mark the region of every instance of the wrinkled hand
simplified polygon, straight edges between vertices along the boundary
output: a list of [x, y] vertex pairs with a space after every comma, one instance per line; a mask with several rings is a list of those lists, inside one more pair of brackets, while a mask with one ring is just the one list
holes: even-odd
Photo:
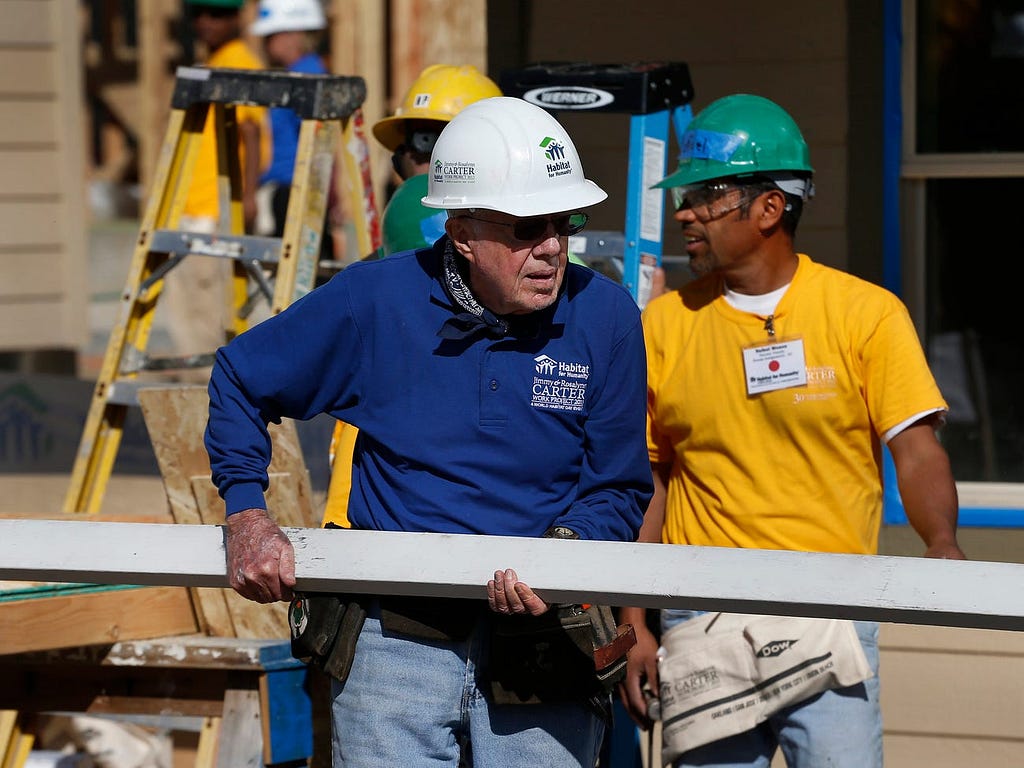
[[294, 549], [284, 533], [263, 509], [249, 509], [228, 516], [226, 524], [226, 550], [227, 570], [230, 586], [243, 597], [261, 603], [290, 600], [295, 582]]
[[510, 568], [503, 571], [495, 571], [494, 578], [488, 581], [487, 588], [489, 606], [492, 611], [503, 614], [513, 614], [518, 615], [527, 614], [538, 616], [544, 613], [549, 609], [549, 605], [532, 591], [530, 587], [524, 583], [519, 581], [516, 572]]
[[645, 683], [656, 697], [659, 689], [657, 662], [658, 641], [646, 627], [633, 623], [637, 643], [628, 653], [626, 678], [619, 685], [619, 695], [627, 712], [636, 724], [643, 730], [650, 730], [654, 724], [647, 711], [647, 701], [643, 689]]

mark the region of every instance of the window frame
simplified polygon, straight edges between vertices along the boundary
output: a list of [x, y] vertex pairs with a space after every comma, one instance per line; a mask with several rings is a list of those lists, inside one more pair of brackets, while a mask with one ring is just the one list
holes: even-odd
[[[917, 28], [916, 0], [885, 0], [884, 41], [884, 108], [883, 281], [885, 286], [903, 299], [919, 332], [926, 327], [927, 298], [925, 286], [926, 243], [925, 232], [925, 199], [928, 181], [933, 179], [1024, 177], [1024, 153], [919, 153], [916, 146]], [[1024, 527], [1024, 483], [956, 482], [960, 503], [959, 525], [979, 527]], [[904, 524], [908, 522], [897, 488], [895, 468], [890, 455], [886, 449], [883, 474], [884, 486], [883, 519], [886, 524]]]

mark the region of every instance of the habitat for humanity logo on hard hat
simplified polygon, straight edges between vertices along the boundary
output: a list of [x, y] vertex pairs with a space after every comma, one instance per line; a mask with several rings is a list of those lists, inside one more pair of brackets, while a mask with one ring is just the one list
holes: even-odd
[[544, 151], [545, 156], [549, 161], [547, 165], [547, 170], [549, 178], [564, 175], [571, 173], [571, 164], [565, 160], [565, 149], [564, 145], [552, 137], [545, 137], [539, 145]]
[[436, 182], [449, 183], [475, 183], [475, 163], [458, 161], [443, 161], [439, 159], [434, 161], [433, 174], [433, 179]]

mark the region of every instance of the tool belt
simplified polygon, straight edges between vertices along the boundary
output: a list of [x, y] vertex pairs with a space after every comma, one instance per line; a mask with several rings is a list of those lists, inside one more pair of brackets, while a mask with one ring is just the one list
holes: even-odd
[[434, 642], [449, 642], [466, 640], [487, 610], [486, 603], [479, 600], [452, 598], [431, 598], [387, 596], [379, 599], [382, 632], [397, 634], [412, 638]]
[[291, 636], [291, 650], [294, 657], [305, 663], [317, 666], [343, 684], [347, 678], [355, 655], [356, 644], [366, 616], [366, 606], [355, 598], [346, 595], [314, 593], [296, 593], [289, 606], [288, 619]]
[[494, 615], [491, 624], [491, 647], [489, 671], [492, 697], [497, 704], [521, 704], [604, 699], [625, 676], [627, 651], [637, 642], [632, 625], [617, 626], [610, 608], [606, 606], [559, 605], [538, 617]]

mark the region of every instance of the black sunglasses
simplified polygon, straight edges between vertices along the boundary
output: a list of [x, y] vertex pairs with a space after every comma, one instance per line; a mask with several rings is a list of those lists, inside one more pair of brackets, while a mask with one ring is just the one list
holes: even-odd
[[469, 215], [459, 217], [512, 228], [512, 232], [515, 239], [524, 242], [535, 242], [545, 237], [549, 230], [549, 226], [553, 227], [556, 235], [560, 237], [575, 235], [584, 229], [589, 219], [588, 213], [580, 212], [549, 217], [534, 217], [518, 219], [513, 222], [500, 222]]

